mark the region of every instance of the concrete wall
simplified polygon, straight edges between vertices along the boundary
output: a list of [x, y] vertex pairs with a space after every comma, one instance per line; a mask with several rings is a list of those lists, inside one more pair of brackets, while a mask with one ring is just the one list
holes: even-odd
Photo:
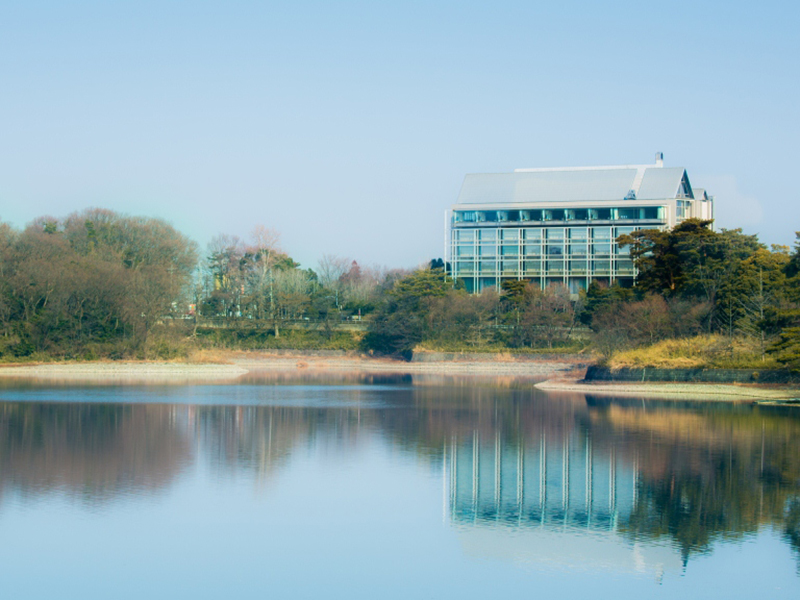
[[729, 369], [678, 369], [656, 368], [624, 368], [613, 370], [607, 367], [591, 366], [587, 370], [585, 380], [590, 381], [663, 382], [702, 382], [725, 383], [754, 383], [777, 384], [800, 383], [800, 373], [781, 370]]

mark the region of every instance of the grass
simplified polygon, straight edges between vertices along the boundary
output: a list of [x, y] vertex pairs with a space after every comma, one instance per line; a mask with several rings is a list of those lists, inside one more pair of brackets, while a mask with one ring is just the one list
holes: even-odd
[[704, 335], [691, 338], [664, 340], [649, 346], [632, 350], [615, 352], [606, 364], [613, 368], [629, 367], [634, 368], [648, 367], [663, 368], [714, 368], [737, 369], [777, 369], [781, 366], [771, 357], [762, 358], [761, 349], [757, 340], [741, 337], [730, 338], [716, 335]]
[[524, 347], [512, 348], [502, 344], [492, 344], [474, 345], [466, 343], [450, 342], [441, 342], [428, 340], [417, 345], [414, 349], [415, 352], [471, 353], [514, 354], [577, 354], [587, 350], [586, 346], [581, 344], [576, 344], [561, 346], [555, 346], [552, 348], [536, 348]]

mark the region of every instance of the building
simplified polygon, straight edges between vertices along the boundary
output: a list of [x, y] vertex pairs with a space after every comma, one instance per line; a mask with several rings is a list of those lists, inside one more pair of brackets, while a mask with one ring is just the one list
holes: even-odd
[[564, 168], [518, 169], [510, 173], [466, 175], [456, 204], [452, 206], [448, 224], [449, 249], [446, 253], [454, 277], [464, 281], [469, 292], [477, 292], [489, 287], [499, 287], [503, 279], [530, 280], [544, 288], [553, 283], [563, 283], [574, 295], [594, 281], [632, 286], [636, 273], [627, 249], [620, 249], [615, 240], [618, 236], [640, 229], [667, 229], [688, 218], [713, 219], [713, 198], [702, 189], [692, 187], [685, 168], [664, 166], [662, 153], [657, 153], [655, 164]]

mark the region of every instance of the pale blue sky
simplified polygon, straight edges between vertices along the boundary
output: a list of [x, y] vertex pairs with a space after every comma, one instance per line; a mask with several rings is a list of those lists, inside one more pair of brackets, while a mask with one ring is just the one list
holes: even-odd
[[790, 2], [407, 2], [394, 4], [361, 2], [47, 2], [7, 0], [0, 4], [0, 219], [21, 226], [40, 214], [62, 215], [91, 205], [166, 218], [203, 245], [219, 231], [243, 236], [259, 222], [281, 231], [283, 249], [309, 267], [325, 252], [351, 256], [368, 265], [411, 266], [443, 253], [443, 212], [456, 199], [464, 174], [530, 167], [652, 162], [655, 151], [664, 151], [667, 166], [686, 166], [693, 184], [717, 196], [718, 226], [742, 227], [768, 243], [791, 244], [800, 225], [800, 200], [797, 193], [800, 7]]

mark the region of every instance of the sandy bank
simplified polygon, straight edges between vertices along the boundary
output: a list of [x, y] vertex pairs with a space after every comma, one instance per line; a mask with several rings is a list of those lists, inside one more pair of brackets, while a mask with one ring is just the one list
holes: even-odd
[[64, 363], [33, 365], [0, 365], [0, 378], [46, 381], [72, 381], [130, 383], [152, 382], [156, 383], [211, 382], [236, 379], [251, 372], [276, 372], [300, 375], [304, 372], [414, 374], [466, 375], [479, 376], [513, 376], [543, 378], [572, 371], [576, 367], [576, 362], [545, 360], [518, 360], [446, 361], [417, 363], [370, 357], [331, 357], [291, 356], [233, 352], [215, 356], [216, 360], [226, 364], [158, 362], [112, 362]]
[[284, 371], [299, 370], [397, 373], [408, 374], [485, 375], [489, 376], [508, 375], [516, 375], [530, 377], [546, 377], [571, 371], [576, 367], [576, 362], [548, 360], [503, 360], [410, 362], [379, 358], [357, 357], [326, 358], [322, 357], [247, 356], [231, 357], [232, 364], [253, 371], [276, 370]]
[[668, 399], [726, 401], [782, 401], [800, 397], [800, 390], [796, 387], [764, 387], [753, 385], [685, 383], [585, 383], [577, 379], [551, 379], [535, 384], [538, 389], [550, 392], [578, 392], [590, 395], [596, 395], [634, 397], [647, 397]]
[[247, 369], [231, 364], [194, 364], [142, 362], [94, 362], [90, 363], [70, 363], [0, 366], [0, 378], [29, 379], [44, 381], [111, 381], [123, 383], [158, 382], [218, 381], [235, 379], [247, 373]]

